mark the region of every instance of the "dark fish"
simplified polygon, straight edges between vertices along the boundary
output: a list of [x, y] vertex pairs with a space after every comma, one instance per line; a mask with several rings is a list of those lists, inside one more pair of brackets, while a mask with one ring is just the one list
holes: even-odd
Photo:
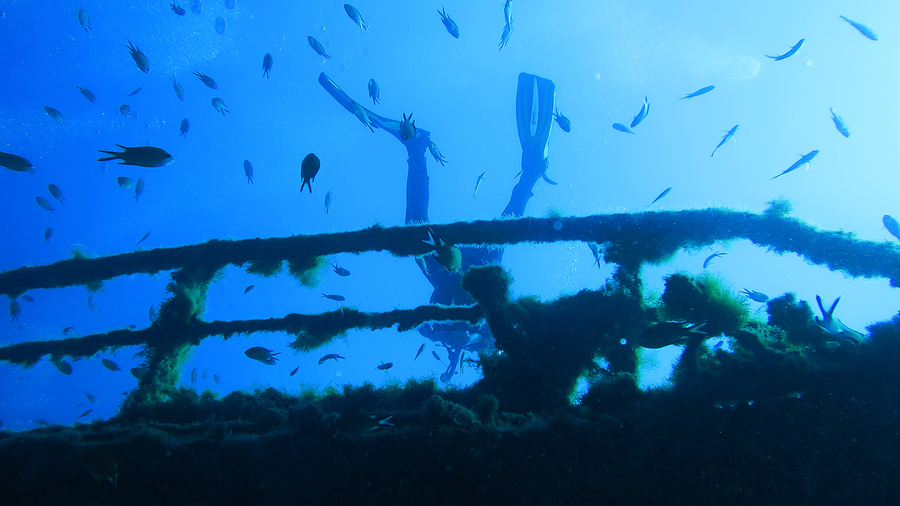
[[34, 173], [34, 167], [29, 161], [22, 157], [12, 154], [0, 152], [0, 166], [4, 167], [13, 171]]
[[498, 50], [502, 50], [508, 43], [510, 39], [512, 30], [512, 23], [506, 23], [502, 32]]
[[228, 112], [229, 112], [223, 100], [218, 97], [216, 97], [211, 100], [212, 105], [216, 111], [221, 112], [223, 116]]
[[849, 130], [846, 125], [843, 119], [838, 115], [834, 109], [830, 107], [829, 109], [831, 114], [832, 118], [834, 124], [837, 129], [844, 137], [849, 138], [850, 134]]
[[53, 184], [49, 184], [48, 189], [49, 193], [60, 202], [64, 202], [66, 200], [63, 195], [60, 189], [57, 185]]
[[68, 335], [73, 329], [74, 331], [74, 327], [65, 327], [62, 332], [64, 335]]
[[416, 131], [415, 120], [410, 121], [412, 117], [413, 113], [410, 113], [409, 118], [403, 112], [403, 121], [400, 122], [399, 129], [399, 135], [402, 140], [408, 140], [416, 135]]
[[419, 347], [419, 348], [414, 358], [415, 361], [421, 354], [424, 350], [426, 346], [424, 343]]
[[133, 184], [133, 180], [131, 178], [125, 177], [117, 177], [117, 184], [123, 189], [127, 189], [131, 188]]
[[359, 11], [353, 6], [349, 4], [344, 4], [343, 6], [345, 10], [348, 15], [360, 29], [361, 33], [368, 28], [363, 19]]
[[253, 285], [251, 284], [246, 287], [243, 293], [245, 294], [248, 293], [254, 289], [255, 285]]
[[107, 359], [102, 359], [101, 361], [103, 366], [108, 369], [112, 371], [121, 371], [121, 369], [114, 361]]
[[34, 422], [38, 424], [40, 426], [47, 426], [52, 424], [50, 422], [43, 419], [35, 419]]
[[205, 85], [212, 89], [217, 89], [217, 83], [210, 77], [204, 73], [198, 71], [194, 71], [194, 75], [198, 77]]
[[768, 57], [773, 59], [777, 61], [783, 60], [795, 54], [802, 46], [806, 39], [800, 39], [799, 42], [794, 45], [790, 50], [785, 53], [781, 55], [776, 56], [766, 55]]
[[115, 458], [109, 451], [101, 447], [97, 447], [83, 454], [81, 460], [98, 483], [108, 482], [115, 489], [118, 474], [117, 465]]
[[553, 115], [555, 120], [562, 130], [568, 133], [571, 129], [571, 125], [570, 121], [566, 116], [559, 114], [557, 110]]
[[619, 123], [613, 123], [612, 126], [615, 129], [622, 132], [634, 135], [634, 132], [629, 129], [626, 125]]
[[140, 196], [143, 192], [145, 185], [143, 177], [140, 177], [136, 183], [135, 186], [134, 197], [136, 201], [137, 204], [138, 201]]
[[703, 269], [706, 269], [713, 259], [726, 255], [728, 253], [722, 252], [715, 252], [707, 257], [703, 263]]
[[253, 347], [245, 350], [245, 355], [250, 358], [261, 362], [267, 365], [274, 365], [278, 359], [275, 356], [281, 353], [272, 351], [262, 347]]
[[437, 351], [432, 351], [432, 354], [435, 359], [440, 362], [443, 363], [441, 358], [440, 357], [436, 352]]
[[175, 3], [174, 3], [169, 4], [169, 5], [172, 11], [176, 14], [180, 16], [184, 16], [186, 13], [185, 9]]
[[126, 104], [124, 104], [119, 107], [119, 113], [124, 116], [131, 116], [130, 106]]
[[330, 191], [328, 191], [325, 196], [325, 203], [324, 201], [325, 208], [325, 212], [327, 215], [330, 211], [330, 208], [332, 204], [333, 198], [333, 193]]
[[650, 205], [651, 205], [655, 203], [669, 194], [669, 193], [672, 189], [672, 187], [669, 187], [663, 191], [652, 201]]
[[84, 417], [91, 413], [93, 410], [94, 409], [89, 409], [87, 410], [76, 418], [76, 420]]
[[42, 197], [35, 197], [35, 199], [38, 205], [44, 209], [51, 212], [55, 214], [57, 210], [53, 208], [52, 208], [51, 204], [47, 200]]
[[133, 45], [130, 41], [128, 41], [129, 45], [125, 47], [128, 48], [134, 61], [139, 69], [145, 73], [148, 73], [150, 69], [148, 60], [145, 54], [138, 48]]
[[47, 114], [52, 118], [59, 123], [64, 125], [65, 123], [64, 119], [61, 113], [56, 109], [52, 107], [46, 106], [45, 105], [44, 109]]
[[181, 120], [179, 128], [180, 131], [179, 136], [186, 137], [186, 134], [189, 130], [190, 126], [189, 122], [187, 118], [185, 118]]
[[477, 193], [486, 176], [486, 172], [482, 172], [478, 177], [476, 181], [476, 183], [473, 194], [473, 199], [477, 198]]
[[292, 370], [289, 374], [289, 376], [293, 377], [298, 371], [299, 370], [299, 366], [296, 367], [296, 368]]
[[223, 384], [222, 383], [221, 377], [216, 374], [214, 374], [213, 377], [214, 382], [219, 385]]
[[889, 215], [883, 215], [883, 223], [886, 229], [896, 238], [900, 241], [900, 224], [896, 219]]
[[[52, 361], [53, 365], [62, 373], [66, 375], [71, 375], [73, 368], [71, 364], [66, 361], [62, 360], [56, 360]], [[64, 330], [64, 334], [66, 333]]]
[[98, 161], [121, 160], [120, 165], [129, 165], [145, 167], [161, 167], [170, 164], [174, 159], [170, 154], [159, 148], [148, 146], [128, 147], [116, 144], [124, 151], [116, 152], [101, 150], [97, 151], [113, 156], [99, 158]]
[[77, 12], [77, 18], [81, 26], [85, 31], [92, 30], [90, 23], [90, 19], [88, 13], [83, 9], [79, 9]]
[[9, 308], [11, 319], [10, 321], [17, 321], [21, 313], [21, 307], [18, 301], [14, 300], [10, 302]]
[[25, 301], [31, 303], [35, 302], [35, 299], [32, 297], [28, 295], [22, 295], [21, 298]]
[[318, 54], [323, 57], [327, 59], [333, 58], [325, 52], [324, 48], [320, 42], [315, 38], [311, 36], [308, 36], [308, 42], [312, 49]]
[[273, 57], [269, 52], [264, 55], [263, 61], [262, 68], [263, 66], [264, 76], [268, 79], [270, 76], [270, 72], [272, 68], [273, 62]]
[[735, 125], [725, 134], [720, 142], [716, 147], [710, 156], [713, 157], [717, 150], [721, 147], [731, 139], [735, 137], [734, 136], [740, 125]]
[[878, 35], [869, 27], [858, 22], [849, 19], [841, 15], [840, 17], [847, 22], [852, 26], [858, 30], [862, 35], [871, 40], [876, 41], [878, 40]]
[[656, 349], [662, 348], [670, 345], [682, 343], [691, 337], [704, 337], [708, 334], [700, 330], [706, 323], [691, 325], [687, 323], [663, 322], [652, 326], [646, 329], [640, 339], [638, 345], [645, 348]]
[[440, 265], [441, 265], [449, 272], [457, 272], [460, 268], [462, 264], [462, 257], [461, 250], [454, 245], [447, 243], [441, 238], [435, 237], [433, 232], [429, 227], [428, 232], [429, 236], [428, 240], [422, 241], [433, 248], [432, 254]]
[[301, 164], [301, 177], [302, 181], [300, 191], [302, 194], [303, 187], [308, 184], [309, 187], [309, 192], [312, 193], [311, 185], [320, 168], [320, 159], [313, 153], [309, 153], [303, 160]]
[[136, 367], [130, 369], [130, 373], [137, 379], [140, 380], [146, 375], [148, 371], [148, 367]]
[[196, 383], [197, 377], [197, 369], [196, 367], [192, 369], [190, 376], [191, 383], [192, 385]]
[[386, 363], [382, 362], [381, 365], [377, 366], [376, 369], [384, 371], [388, 370], [393, 367], [393, 363], [390, 362]]
[[708, 93], [716, 87], [714, 85], [710, 85], [688, 94], [678, 100], [689, 99]]
[[224, 34], [226, 27], [226, 20], [220, 16], [215, 19], [214, 24], [215, 30], [219, 35]]
[[332, 264], [333, 269], [335, 273], [342, 277], [350, 276], [351, 272], [346, 269], [339, 266], [335, 263], [336, 264]]
[[[143, 237], [135, 244], [138, 245], [140, 244], [150, 237], [152, 230], [144, 234]], [[151, 323], [153, 320], [153, 318], [151, 318]]]
[[323, 294], [322, 296], [331, 300], [338, 301], [346, 301], [345, 297], [341, 296], [342, 295], [327, 294]]
[[631, 128], [635, 128], [637, 126], [646, 118], [649, 113], [650, 105], [647, 97], [645, 96], [644, 102], [641, 109], [637, 115], [635, 115], [631, 124]]
[[769, 296], [761, 292], [755, 291], [756, 290], [743, 289], [740, 293], [746, 296], [752, 300], [756, 302], [764, 303], [769, 300]]
[[171, 79], [176, 96], [182, 101], [184, 101], [185, 97], [183, 87], [176, 81], [174, 77], [171, 78]]
[[383, 427], [391, 427], [395, 425], [389, 422], [393, 415], [381, 418], [375, 415], [370, 415], [357, 412], [343, 412], [335, 422], [335, 428], [337, 431], [347, 435], [356, 436], [363, 435], [379, 429]]
[[141, 87], [138, 87], [128, 94], [127, 93], [126, 97], [131, 96], [133, 96], [139, 93], [142, 89]]
[[245, 159], [243, 164], [244, 172], [249, 184], [253, 184], [253, 167], [249, 160]]
[[442, 11], [439, 10], [438, 12], [441, 17], [441, 20], [448, 32], [455, 38], [459, 39], [459, 32], [458, 25], [446, 14], [446, 10], [442, 6]]
[[191, 6], [190, 4], [191, 12], [198, 15], [201, 14], [202, 10], [201, 0], [191, 0]]
[[372, 77], [368, 82], [368, 93], [373, 102], [374, 105], [378, 105], [380, 101], [380, 88], [377, 82]]
[[87, 400], [92, 404], [96, 404], [97, 400], [96, 396], [95, 396], [89, 392], [84, 392], [84, 395]]
[[51, 238], [53, 234], [53, 229], [48, 227], [45, 231], [44, 236], [46, 242], [49, 243]]
[[319, 359], [318, 364], [320, 365], [327, 361], [328, 360], [334, 360], [337, 362], [338, 359], [345, 359], [345, 357], [343, 357], [338, 354], [326, 354]]
[[93, 103], [97, 102], [96, 96], [89, 90], [83, 87], [76, 85], [76, 87], [84, 97], [88, 100]]
[[805, 165], [809, 166], [808, 165], [814, 157], [818, 156], [819, 150], [813, 150], [808, 153], [802, 157], [788, 168], [781, 173], [773, 177], [772, 180], [795, 170]]

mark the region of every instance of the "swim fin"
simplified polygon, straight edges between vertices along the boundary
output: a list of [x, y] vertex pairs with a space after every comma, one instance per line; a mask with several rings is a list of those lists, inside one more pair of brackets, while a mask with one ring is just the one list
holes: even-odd
[[523, 216], [528, 201], [533, 194], [531, 190], [538, 179], [544, 177], [549, 164], [549, 141], [555, 106], [555, 84], [550, 80], [524, 72], [519, 74], [516, 104], [516, 114], [519, 137], [523, 152], [521, 179], [513, 190], [511, 200], [502, 215]]

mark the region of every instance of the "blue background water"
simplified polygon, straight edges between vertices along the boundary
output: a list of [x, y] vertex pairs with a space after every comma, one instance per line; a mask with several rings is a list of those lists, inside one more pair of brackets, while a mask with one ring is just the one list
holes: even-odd
[[[781, 196], [796, 202], [793, 215], [825, 229], [853, 231], [860, 239], [893, 241], [880, 222], [883, 214], [899, 215], [894, 151], [900, 114], [897, 27], [900, 5], [892, 1], [701, 2], [569, 1], [514, 1], [513, 32], [507, 48], [497, 49], [504, 23], [502, 2], [355, 2], [370, 28], [362, 34], [337, 2], [238, 1], [232, 11], [220, 1], [204, 1], [202, 14], [175, 15], [165, 2], [0, 2], [0, 150], [24, 156], [36, 166], [34, 174], [0, 170], [0, 271], [68, 259], [74, 249], [98, 256], [219, 239], [288, 236], [402, 224], [405, 209], [406, 151], [382, 130], [371, 133], [324, 92], [315, 79], [324, 71], [355, 100], [368, 105], [366, 82], [373, 77], [381, 85], [381, 105], [366, 107], [393, 119], [411, 111], [450, 161], [445, 168], [428, 158], [433, 222], [496, 218], [505, 206], [521, 162], [514, 110], [518, 72], [527, 71], [555, 81], [558, 110], [572, 120], [571, 134], [553, 126], [548, 175], [560, 185], [536, 184], [528, 215], [640, 212], [667, 186], [674, 189], [650, 209], [681, 209], [720, 206], [760, 212], [768, 200]], [[304, 385], [333, 386], [439, 375], [445, 368], [427, 353], [411, 360], [424, 339], [415, 332], [355, 332], [316, 353], [293, 355], [283, 334], [262, 334], [204, 341], [184, 368], [183, 385], [190, 386], [190, 370], [199, 370], [196, 388], [221, 392], [269, 385], [296, 392]], [[432, 290], [412, 260], [369, 253], [334, 257], [352, 276], [326, 275], [318, 289], [306, 289], [286, 275], [262, 280], [233, 267], [210, 289], [205, 320], [279, 317], [291, 312], [318, 313], [339, 307], [321, 293], [343, 294], [346, 305], [373, 312], [426, 304]], [[716, 251], [728, 252], [709, 266], [734, 285], [776, 295], [792, 290], [805, 300], [842, 298], [836, 314], [856, 330], [895, 315], [900, 298], [884, 280], [850, 280], [790, 255], [779, 257], [741, 241], [681, 254], [670, 264], [645, 269], [645, 282], [659, 292], [663, 276], [677, 270], [700, 272], [704, 258]], [[75, 362], [72, 376], [64, 376], [46, 360], [27, 370], [0, 363], [0, 415], [7, 429], [34, 428], [36, 419], [66, 424], [91, 407], [83, 421], [110, 416], [136, 381], [126, 370], [139, 364], [132, 348]], [[148, 308], [163, 301], [168, 274], [112, 279], [94, 297], [97, 313], [88, 309], [86, 289], [32, 290], [18, 321], [0, 320], [0, 344], [61, 338], [63, 327], [74, 326], [71, 337], [149, 323]], [[584, 243], [509, 247], [503, 263], [513, 272], [515, 295], [535, 294], [547, 299], [602, 285], [611, 268], [597, 269]], [[97, 162], [98, 151], [117, 145], [157, 145], [174, 155], [176, 162], [164, 168], [140, 168]], [[323, 161], [311, 194], [298, 194], [300, 160], [311, 151]], [[612, 122], [629, 124], [647, 95], [652, 111], [633, 136], [611, 129]], [[250, 361], [242, 352], [253, 345], [282, 352], [276, 367]], [[644, 384], [660, 383], [677, 346], [659, 352], [660, 367], [644, 373]], [[811, 167], [770, 180], [812, 149], [822, 150]], [[139, 202], [115, 183], [118, 175], [147, 181]], [[142, 74], [123, 45], [129, 40], [146, 53], [152, 70]], [[460, 39], [449, 36], [435, 10], [442, 7], [460, 25]], [[838, 15], [872, 25], [880, 40], [867, 40]], [[852, 136], [841, 137], [829, 117], [829, 106], [844, 117]], [[802, 37], [807, 41], [796, 55], [777, 63], [763, 55], [784, 53]], [[318, 38], [334, 59], [325, 61], [306, 44], [308, 34]], [[740, 123], [737, 138], [709, 157], [726, 130]], [[267, 51], [275, 58], [270, 80], [263, 77], [260, 62]], [[202, 71], [218, 81], [218, 90], [208, 89], [191, 74]], [[708, 85], [717, 86], [710, 94], [679, 102], [679, 97]], [[79, 7], [88, 11], [93, 30], [84, 31], [75, 17]], [[35, 195], [49, 199], [60, 212], [52, 215], [35, 204]], [[67, 124], [60, 125], [43, 112], [44, 105], [61, 110]], [[68, 201], [57, 202], [47, 193], [47, 183], [59, 185]], [[248, 185], [241, 165], [246, 158], [255, 166], [254, 184]], [[470, 368], [452, 380], [459, 386], [478, 380]], [[347, 361], [316, 364], [324, 353], [341, 353]], [[171, 86], [173, 76], [185, 87], [186, 99], [179, 102]], [[230, 112], [223, 117], [209, 103], [221, 96]], [[125, 370], [111, 373], [99, 358], [113, 358]], [[99, 103], [89, 103], [74, 86], [92, 89]], [[325, 192], [335, 194], [330, 214], [323, 213]], [[488, 175], [473, 201], [474, 182], [482, 171]], [[178, 136], [181, 118], [191, 120], [186, 139]], [[228, 25], [221, 36], [213, 28], [219, 15]], [[117, 114], [122, 103], [131, 106], [131, 118]], [[395, 363], [389, 372], [374, 370], [382, 361]], [[55, 231], [48, 245], [42, 236], [47, 226]], [[98, 396], [91, 406], [82, 393]]]

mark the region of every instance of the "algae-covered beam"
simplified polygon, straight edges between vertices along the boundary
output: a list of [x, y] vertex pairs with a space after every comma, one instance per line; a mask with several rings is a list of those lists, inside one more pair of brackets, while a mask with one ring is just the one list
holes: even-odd
[[503, 245], [531, 242], [579, 241], [609, 243], [604, 254], [606, 260], [633, 269], [645, 262], [658, 263], [666, 260], [683, 248], [708, 246], [718, 241], [745, 239], [779, 253], [795, 253], [814, 263], [858, 277], [882, 277], [890, 279], [892, 286], [900, 287], [900, 251], [893, 243], [861, 241], [844, 232], [822, 231], [800, 221], [777, 213], [758, 214], [721, 209], [543, 218], [466, 222], [443, 225], [383, 227], [377, 226], [358, 231], [319, 235], [233, 241], [213, 240], [203, 244], [136, 252], [92, 259], [71, 259], [40, 267], [24, 267], [0, 274], [0, 293], [14, 297], [30, 289], [83, 285], [123, 275], [177, 269], [198, 260], [207, 265], [242, 265], [248, 262], [388, 250], [398, 256], [424, 255], [431, 250], [421, 241], [427, 238], [426, 228], [431, 227], [436, 235], [453, 244], [484, 244]]
[[298, 336], [292, 347], [298, 350], [308, 351], [328, 343], [335, 337], [354, 328], [375, 330], [398, 325], [398, 331], [411, 330], [424, 323], [431, 321], [467, 321], [474, 324], [483, 316], [481, 306], [461, 307], [427, 305], [407, 310], [396, 310], [380, 313], [368, 313], [349, 308], [316, 315], [289, 314], [282, 318], [229, 321], [199, 322], [184, 326], [169, 326], [157, 325], [141, 330], [117, 330], [106, 333], [60, 340], [19, 343], [0, 348], [0, 360], [27, 366], [37, 363], [43, 356], [52, 355], [58, 358], [69, 357], [89, 357], [103, 351], [121, 347], [146, 345], [151, 348], [169, 344], [174, 340], [181, 342], [196, 343], [207, 337], [219, 335], [227, 338], [237, 334], [251, 334], [257, 332], [287, 332]]

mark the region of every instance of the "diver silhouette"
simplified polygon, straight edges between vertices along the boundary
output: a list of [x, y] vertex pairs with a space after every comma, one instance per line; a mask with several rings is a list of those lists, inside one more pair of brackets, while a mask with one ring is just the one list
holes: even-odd
[[[501, 216], [519, 217], [523, 216], [534, 186], [539, 178], [555, 185], [545, 174], [549, 165], [549, 141], [555, 106], [555, 84], [550, 80], [523, 72], [519, 74], [516, 102], [516, 115], [519, 137], [523, 152], [519, 180], [512, 190], [510, 201]], [[378, 128], [388, 132], [403, 143], [408, 153], [408, 162], [406, 224], [428, 223], [430, 192], [426, 161], [426, 154], [432, 146], [430, 132], [417, 127], [413, 136], [405, 139], [401, 136], [400, 121], [382, 117], [366, 109], [347, 95], [322, 72], [317, 80], [338, 102], [370, 128]], [[502, 263], [503, 248], [459, 246], [462, 253], [462, 266], [457, 272], [449, 272], [430, 254], [417, 264], [434, 289], [429, 301], [434, 304], [465, 305], [475, 303], [461, 287], [461, 276], [469, 267]], [[473, 326], [465, 322], [424, 324], [418, 328], [421, 335], [447, 348], [450, 364], [440, 377], [441, 381], [448, 382], [457, 370], [462, 352], [479, 352], [491, 346], [492, 339], [487, 325]]]

